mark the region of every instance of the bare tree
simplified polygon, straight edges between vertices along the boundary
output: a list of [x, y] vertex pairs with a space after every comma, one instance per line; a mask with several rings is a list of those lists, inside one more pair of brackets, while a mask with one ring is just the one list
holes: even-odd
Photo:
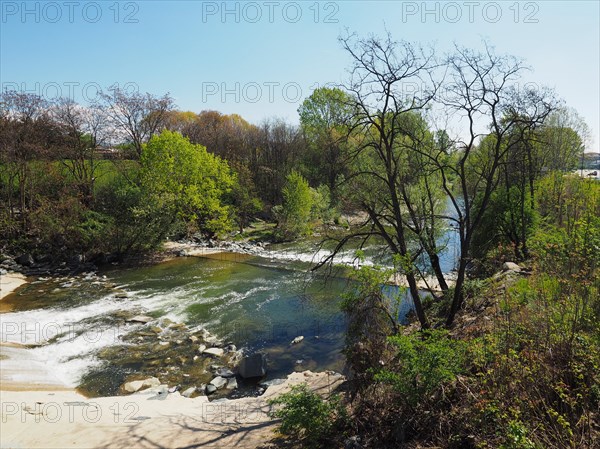
[[138, 157], [141, 156], [142, 146], [150, 137], [158, 132], [164, 127], [168, 114], [174, 107], [174, 102], [168, 93], [160, 98], [149, 93], [141, 94], [137, 91], [130, 93], [118, 87], [112, 87], [109, 93], [104, 92], [100, 94], [101, 103], [114, 127], [121, 132], [134, 147]]
[[[457, 152], [451, 155], [443, 148], [432, 158], [440, 170], [443, 188], [451, 201], [459, 233], [460, 247], [457, 277], [450, 309], [446, 321], [447, 326], [451, 325], [463, 301], [463, 288], [471, 254], [473, 237], [488, 206], [491, 196], [499, 181], [498, 170], [507, 153], [525, 139], [527, 131], [542, 124], [552, 109], [553, 99], [548, 91], [541, 89], [517, 89], [515, 84], [525, 69], [523, 62], [513, 57], [496, 55], [493, 49], [486, 44], [483, 53], [457, 47], [455, 53], [447, 58], [450, 79], [440, 103], [446, 112], [457, 120], [463, 120], [467, 125], [465, 136], [456, 138], [452, 146]], [[478, 145], [483, 136], [489, 138], [490, 144], [481, 149]]]
[[[331, 261], [349, 240], [362, 239], [362, 244], [373, 237], [380, 237], [401, 263], [421, 326], [428, 327], [429, 323], [421, 304], [417, 282], [425, 263], [434, 274], [442, 291], [452, 293], [446, 325], [450, 326], [462, 305], [464, 284], [472, 254], [472, 241], [499, 181], [499, 170], [512, 150], [527, 144], [534, 130], [541, 126], [554, 106], [552, 93], [544, 89], [516, 89], [516, 82], [525, 68], [522, 62], [510, 56], [499, 56], [487, 45], [482, 53], [458, 47], [442, 64], [437, 64], [433, 52], [417, 48], [405, 42], [394, 42], [388, 34], [386, 39], [357, 39], [353, 35], [341, 41], [352, 58], [350, 81], [346, 87], [352, 97], [356, 111], [349, 136], [355, 168], [347, 181], [369, 219], [360, 230], [340, 239], [333, 254], [319, 266]], [[450, 290], [446, 275], [441, 269], [439, 255], [442, 249], [438, 238], [440, 229], [452, 222], [458, 233], [458, 265], [454, 290]], [[433, 135], [424, 117], [431, 108], [452, 121], [466, 123], [466, 131], [453, 140], [444, 132]]]
[[93, 202], [94, 192], [94, 185], [96, 178], [97, 162], [95, 157], [96, 151], [104, 140], [107, 126], [107, 117], [103, 110], [97, 106], [85, 107], [80, 106], [71, 99], [65, 98], [59, 100], [53, 109], [53, 114], [64, 134], [64, 144], [60, 156], [60, 161], [69, 171], [79, 188], [82, 199], [88, 205]]
[[[433, 101], [437, 85], [432, 81], [435, 64], [433, 51], [425, 51], [406, 42], [394, 42], [390, 35], [381, 40], [376, 38], [358, 39], [353, 35], [340, 40], [352, 59], [349, 82], [346, 87], [352, 102], [348, 110], [355, 111], [350, 128], [352, 168], [347, 180], [359, 205], [368, 215], [368, 221], [360, 230], [341, 239], [331, 257], [323, 261], [320, 265], [330, 262], [346, 243], [353, 239], [362, 240], [362, 244], [374, 237], [382, 239], [401, 264], [408, 283], [410, 295], [422, 327], [429, 327], [429, 322], [423, 309], [417, 283], [418, 270], [416, 266], [421, 250], [410, 243], [412, 231], [422, 236], [421, 217], [417, 217], [417, 207], [407, 208], [406, 203], [412, 200], [407, 185], [415, 174], [407, 164], [409, 152], [426, 137], [420, 119], [420, 113]], [[406, 225], [412, 221], [412, 228]]]
[[[19, 221], [22, 228], [26, 230], [28, 221], [28, 214], [33, 198], [31, 191], [31, 176], [32, 162], [49, 158], [51, 148], [57, 147], [59, 143], [59, 133], [48, 112], [48, 102], [39, 95], [12, 91], [8, 91], [1, 95], [0, 107], [3, 126], [2, 135], [0, 139], [0, 157], [7, 172], [7, 178], [11, 181], [6, 187], [7, 199], [10, 216], [13, 222]], [[17, 181], [18, 187], [18, 201], [14, 200], [12, 188], [13, 179]]]

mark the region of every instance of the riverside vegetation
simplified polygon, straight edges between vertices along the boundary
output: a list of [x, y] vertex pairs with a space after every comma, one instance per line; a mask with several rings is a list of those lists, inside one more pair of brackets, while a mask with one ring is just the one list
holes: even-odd
[[[459, 47], [444, 57], [389, 36], [364, 38], [349, 35], [339, 40], [350, 59], [350, 79], [343, 86], [317, 88], [299, 108], [300, 127], [274, 119], [255, 127], [240, 117], [206, 110], [198, 114], [176, 110], [171, 98], [112, 89], [95, 104], [84, 107], [68, 99], [50, 103], [33, 94], [3, 92], [0, 120], [0, 231], [4, 253], [23, 254], [27, 265], [76, 261], [98, 264], [116, 262], [157, 249], [168, 238], [226, 239], [237, 238], [289, 241], [317, 232], [334, 250], [314, 268], [335, 268], [336, 254], [357, 247], [356, 260], [362, 260], [364, 248], [374, 244], [385, 247], [394, 268], [363, 267], [355, 271], [356, 287], [342, 300], [349, 324], [345, 351], [349, 375], [345, 390], [327, 401], [300, 386], [274, 401], [274, 416], [282, 419], [280, 432], [290, 443], [315, 447], [592, 448], [599, 445], [600, 365], [600, 298], [597, 263], [600, 253], [600, 184], [569, 174], [583, 157], [586, 128], [575, 112], [565, 107], [550, 89], [519, 87], [518, 80], [526, 67], [516, 58], [498, 54], [487, 44], [482, 52]], [[456, 268], [451, 278], [439, 259], [449, 243], [443, 231], [455, 229]], [[406, 294], [391, 298], [382, 287], [395, 272], [407, 277]], [[458, 136], [434, 121], [441, 115], [469, 124]], [[415, 313], [408, 327], [398, 321], [398, 301], [409, 300]], [[434, 278], [438, 287], [423, 295], [417, 281]], [[350, 213], [361, 219], [346, 222]], [[403, 88], [418, 83], [418, 91]]]

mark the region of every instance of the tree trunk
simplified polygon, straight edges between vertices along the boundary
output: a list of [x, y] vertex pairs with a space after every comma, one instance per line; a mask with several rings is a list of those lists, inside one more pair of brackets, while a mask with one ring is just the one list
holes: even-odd
[[439, 285], [440, 289], [445, 293], [448, 289], [448, 285], [445, 279], [445, 277], [440, 265], [440, 261], [439, 256], [435, 253], [429, 255], [431, 265]]
[[456, 283], [454, 289], [454, 293], [450, 310], [446, 322], [446, 326], [449, 327], [452, 325], [456, 315], [462, 306], [463, 296], [463, 287], [466, 274], [468, 247], [467, 243], [461, 243], [461, 257], [458, 270]]

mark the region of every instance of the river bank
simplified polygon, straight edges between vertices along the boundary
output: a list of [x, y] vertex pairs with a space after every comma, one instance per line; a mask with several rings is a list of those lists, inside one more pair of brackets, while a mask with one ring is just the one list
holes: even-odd
[[286, 391], [293, 385], [305, 383], [313, 390], [327, 397], [344, 382], [343, 376], [331, 372], [317, 373], [305, 372], [291, 374], [281, 383], [269, 386], [262, 396], [210, 402], [205, 395], [191, 399], [185, 398], [178, 393], [165, 393], [158, 387], [145, 390], [129, 396], [106, 397], [90, 400], [74, 391], [49, 390], [45, 391], [0, 391], [3, 421], [0, 442], [1, 447], [87, 448], [118, 447], [153, 448], [207, 447], [270, 448], [269, 442], [274, 436], [276, 422], [267, 415], [270, 409], [268, 401]]
[[13, 292], [19, 287], [27, 283], [27, 279], [23, 274], [11, 272], [12, 273], [8, 273], [0, 274], [0, 300], [7, 296]]
[[[188, 399], [165, 383], [130, 395], [97, 397], [90, 399], [54, 375], [52, 367], [44, 357], [56, 357], [56, 350], [41, 357], [41, 351], [52, 348], [47, 342], [23, 340], [15, 334], [13, 341], [3, 334], [0, 350], [0, 401], [2, 408], [2, 430], [0, 438], [0, 447], [89, 448], [107, 447], [168, 448], [198, 446], [255, 448], [273, 447], [268, 443], [274, 436], [275, 422], [268, 415], [269, 406], [267, 401], [285, 391], [292, 385], [305, 382], [314, 390], [326, 396], [343, 382], [343, 376], [330, 372], [313, 373], [309, 371], [292, 373], [281, 381], [271, 381], [261, 396], [230, 399], [218, 399], [202, 394]], [[27, 279], [20, 273], [4, 274], [3, 291], [6, 297], [30, 280], [31, 286], [11, 299], [10, 303], [26, 301], [30, 292], [51, 301], [53, 294], [62, 294], [86, 284], [94, 284], [96, 289], [107, 288], [116, 304], [132, 300], [134, 292], [125, 292], [109, 278], [91, 274], [59, 278], [52, 280]], [[167, 267], [171, 265], [168, 260], [179, 263], [192, 258], [183, 256], [207, 256], [218, 254], [221, 250], [184, 245], [173, 245], [165, 251], [165, 262], [156, 267]], [[66, 324], [55, 320], [47, 323], [34, 317], [34, 321], [41, 326], [42, 332], [33, 339], [43, 336], [57, 325], [66, 330]], [[21, 314], [17, 320], [7, 320], [27, 329], [37, 329]], [[75, 343], [79, 334], [78, 326], [68, 328], [72, 334], [65, 340], [65, 344]], [[5, 314], [3, 322], [3, 333], [13, 334], [17, 329], [8, 328]], [[146, 328], [157, 327], [154, 321], [136, 330], [141, 334]], [[164, 332], [150, 339], [162, 338], [166, 344]], [[96, 341], [95, 336], [89, 335], [89, 342]], [[132, 325], [125, 325], [121, 330], [126, 331]], [[173, 336], [172, 341], [183, 337]], [[74, 303], [73, 308], [82, 307]]]

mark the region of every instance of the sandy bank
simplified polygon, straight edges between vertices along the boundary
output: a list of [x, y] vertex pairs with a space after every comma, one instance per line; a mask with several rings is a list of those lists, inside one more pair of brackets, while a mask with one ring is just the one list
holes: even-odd
[[0, 391], [0, 400], [2, 408], [2, 428], [0, 444], [3, 448], [25, 447], [30, 448], [114, 448], [118, 447], [143, 448], [170, 448], [193, 447], [228, 448], [256, 448], [262, 446], [272, 438], [275, 424], [267, 415], [269, 408], [267, 400], [287, 391], [291, 385], [305, 382], [314, 390], [327, 397], [343, 380], [342, 375], [330, 373], [315, 373], [307, 372], [290, 374], [284, 383], [270, 386], [262, 396], [255, 398], [247, 398], [209, 402], [205, 395], [190, 400], [177, 393], [158, 393], [159, 388], [125, 396], [88, 399], [73, 391]]
[[27, 282], [26, 277], [19, 273], [9, 273], [0, 275], [0, 299], [2, 299], [11, 293], [19, 287]]
[[5, 342], [7, 341], [0, 341], [0, 390], [28, 391], [49, 390], [71, 390], [52, 373], [48, 368], [47, 364], [40, 360], [36, 360], [29, 349], [17, 343]]
[[163, 244], [163, 251], [160, 260], [162, 262], [174, 259], [183, 254], [186, 256], [199, 257], [207, 256], [221, 253], [225, 250], [221, 248], [211, 248], [187, 243], [168, 241]]
[[[437, 293], [442, 292], [438, 281], [435, 276], [426, 276], [417, 278], [417, 286], [420, 290], [436, 292]], [[390, 284], [402, 287], [408, 288], [408, 282], [405, 275], [400, 273], [396, 273], [390, 277], [389, 282]], [[456, 280], [456, 273], [452, 272], [450, 273], [445, 273], [446, 281], [449, 287], [454, 287]]]

